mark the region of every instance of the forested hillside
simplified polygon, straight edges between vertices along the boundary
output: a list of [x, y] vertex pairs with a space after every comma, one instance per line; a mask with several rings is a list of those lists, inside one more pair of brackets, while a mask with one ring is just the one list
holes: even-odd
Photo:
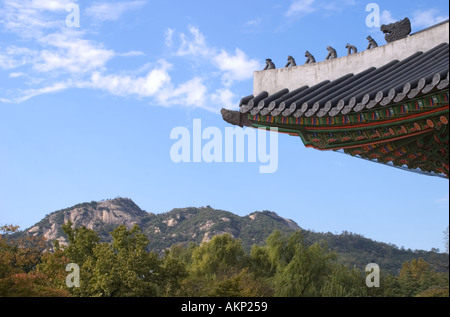
[[326, 242], [326, 248], [331, 251], [336, 251], [338, 262], [353, 267], [363, 270], [368, 263], [377, 263], [384, 272], [397, 275], [400, 271], [403, 263], [420, 257], [429, 263], [432, 269], [442, 272], [447, 270], [449, 265], [449, 255], [433, 251], [415, 250], [406, 250], [390, 244], [378, 242], [354, 233], [345, 232], [341, 234], [321, 233], [303, 229], [293, 221], [281, 217], [272, 211], [253, 212], [246, 216], [242, 217], [228, 211], [218, 210], [209, 206], [197, 208], [177, 208], [163, 214], [155, 214], [144, 211], [129, 198], [118, 198], [97, 202], [83, 203], [51, 213], [35, 225], [15, 235], [20, 236], [44, 237], [50, 244], [56, 239], [63, 245], [69, 242], [61, 227], [70, 220], [76, 228], [82, 226], [97, 232], [102, 242], [111, 242], [110, 232], [123, 223], [130, 230], [134, 225], [138, 225], [149, 240], [147, 250], [163, 255], [165, 251], [175, 244], [187, 245], [191, 243], [198, 245], [210, 241], [214, 236], [229, 233], [233, 238], [240, 239], [245, 252], [250, 252], [253, 245], [264, 245], [269, 235], [275, 230], [289, 234], [300, 230], [305, 239], [305, 244], [310, 245], [319, 242]]
[[0, 227], [0, 296], [42, 296], [123, 297], [135, 296], [156, 297], [172, 297], [176, 296], [191, 297], [301, 297], [434, 296], [449, 296], [449, 273], [435, 272], [422, 257], [403, 264], [397, 277], [381, 270], [381, 275], [374, 277], [380, 287], [368, 287], [366, 272], [357, 268], [345, 266], [337, 261], [337, 255], [321, 243], [307, 244], [300, 230], [289, 234], [274, 230], [262, 246], [254, 245], [249, 252], [245, 251], [241, 241], [228, 234], [218, 235], [200, 245], [194, 243], [173, 245], [162, 256], [148, 249], [148, 238], [136, 224], [129, 230], [123, 224], [111, 231], [111, 242], [101, 242], [98, 233], [84, 227], [75, 228], [69, 220], [62, 228], [68, 243], [62, 248], [55, 239], [53, 252], [45, 252], [45, 242], [43, 238], [29, 236], [13, 239], [9, 235], [18, 229], [11, 226]]

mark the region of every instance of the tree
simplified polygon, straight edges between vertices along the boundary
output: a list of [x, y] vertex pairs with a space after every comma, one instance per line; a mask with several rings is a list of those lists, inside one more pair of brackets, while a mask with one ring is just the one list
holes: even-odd
[[68, 258], [64, 255], [64, 251], [60, 247], [58, 240], [55, 240], [53, 244], [54, 248], [53, 252], [45, 252], [42, 256], [41, 261], [38, 265], [36, 271], [38, 273], [46, 276], [49, 282], [52, 286], [55, 289], [59, 290], [68, 296], [70, 293], [67, 288], [66, 281], [67, 274], [66, 267], [70, 262]]
[[123, 224], [110, 233], [113, 239], [111, 243], [99, 243], [98, 235], [93, 231], [82, 227], [73, 230], [71, 224], [67, 223], [63, 228], [68, 237], [69, 245], [64, 251], [71, 261], [75, 260], [80, 267], [81, 273], [81, 283], [80, 288], [73, 288], [71, 293], [77, 296], [119, 297], [136, 296], [157, 296], [160, 282], [160, 261], [155, 253], [145, 251], [149, 241], [136, 224], [130, 231]]
[[209, 242], [194, 250], [192, 255], [193, 259], [193, 265], [192, 269], [195, 274], [199, 274], [211, 277], [222, 277], [239, 271], [246, 265], [246, 254], [241, 243], [241, 241], [233, 238], [228, 234], [223, 234], [225, 235], [216, 236]]
[[448, 274], [435, 272], [431, 269], [429, 264], [421, 258], [417, 259], [414, 259], [409, 262], [404, 263], [398, 277], [399, 285], [399, 294], [406, 297], [417, 296], [426, 296], [426, 294], [439, 293], [448, 293], [448, 285], [449, 281]]
[[324, 297], [363, 297], [368, 296], [368, 289], [365, 284], [365, 280], [364, 276], [361, 271], [355, 268], [350, 269], [340, 264], [335, 263], [331, 264], [332, 270], [329, 275], [328, 274], [326, 280], [321, 290], [320, 295]]
[[114, 267], [118, 273], [120, 282], [115, 291], [117, 296], [158, 296], [158, 284], [160, 283], [161, 265], [158, 255], [152, 252], [147, 252], [146, 248], [148, 244], [148, 238], [142, 233], [140, 228], [136, 225], [129, 231], [123, 224], [114, 230], [111, 234], [113, 240], [111, 244], [111, 251], [107, 252], [114, 257], [115, 263]]
[[182, 282], [188, 276], [188, 272], [185, 263], [181, 260], [174, 256], [168, 251], [165, 256], [162, 262], [161, 272], [162, 286], [163, 284], [162, 295], [164, 296], [168, 296], [170, 297], [180, 295]]
[[99, 244], [100, 239], [97, 233], [93, 230], [88, 229], [85, 227], [73, 228], [73, 222], [69, 221], [63, 225], [62, 228], [67, 237], [68, 242], [68, 246], [64, 249], [65, 255], [69, 258], [72, 263], [76, 263], [81, 267], [86, 261], [94, 256], [94, 248]]
[[10, 234], [18, 232], [19, 227], [10, 225], [0, 227], [0, 297], [6, 297], [11, 296], [15, 297], [62, 296], [68, 296], [68, 292], [58, 288], [53, 284], [54, 280], [53, 273], [48, 275], [38, 271], [37, 268], [44, 260], [45, 239], [31, 236], [26, 236], [15, 239], [9, 237]]
[[247, 257], [240, 240], [235, 239], [229, 234], [212, 237], [211, 241], [193, 249], [190, 264], [188, 267], [189, 277], [183, 281], [183, 293], [188, 296], [218, 296], [226, 293], [231, 296], [236, 296], [239, 292], [239, 280], [237, 276], [245, 266]]
[[275, 268], [274, 282], [275, 292], [276, 296], [290, 297], [307, 296], [319, 296], [324, 285], [327, 277], [332, 271], [331, 261], [335, 259], [336, 255], [327, 251], [326, 246], [318, 243], [308, 246], [304, 242], [303, 235], [298, 231], [286, 236], [278, 231], [276, 231], [268, 237], [267, 242], [268, 255], [272, 263], [272, 268]]
[[256, 279], [257, 278], [272, 278], [276, 272], [277, 262], [276, 260], [270, 258], [269, 254], [269, 250], [266, 246], [262, 246], [254, 245], [250, 252], [250, 268]]

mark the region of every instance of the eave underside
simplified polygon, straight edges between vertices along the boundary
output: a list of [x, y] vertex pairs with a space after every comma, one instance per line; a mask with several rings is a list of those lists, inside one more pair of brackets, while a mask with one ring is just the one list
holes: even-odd
[[435, 91], [431, 94], [422, 96], [404, 103], [392, 104], [383, 107], [340, 116], [328, 117], [303, 117], [299, 118], [291, 117], [253, 115], [225, 110], [221, 111], [226, 122], [241, 126], [250, 126], [256, 128], [277, 128], [279, 132], [301, 137], [305, 146], [321, 150], [343, 151], [347, 154], [380, 163], [406, 168], [412, 171], [419, 170], [423, 173], [449, 178], [449, 151], [448, 132], [449, 110], [449, 93], [447, 89], [443, 91]]

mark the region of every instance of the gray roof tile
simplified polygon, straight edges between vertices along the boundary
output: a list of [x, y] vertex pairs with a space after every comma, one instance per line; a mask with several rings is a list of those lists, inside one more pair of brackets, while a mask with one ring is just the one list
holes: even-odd
[[240, 105], [240, 112], [244, 114], [281, 116], [288, 117], [292, 116], [297, 118], [303, 116], [309, 117], [316, 116], [320, 117], [351, 113], [384, 106], [414, 98], [422, 94], [426, 94], [437, 89], [441, 90], [449, 87], [449, 43], [443, 43], [424, 53], [418, 52], [401, 61], [395, 60], [379, 68], [371, 68], [357, 74], [350, 73], [338, 79], [331, 81], [325, 81], [311, 87], [304, 86], [290, 92], [287, 88], [271, 95], [264, 91], [256, 97], [252, 95], [242, 98]]

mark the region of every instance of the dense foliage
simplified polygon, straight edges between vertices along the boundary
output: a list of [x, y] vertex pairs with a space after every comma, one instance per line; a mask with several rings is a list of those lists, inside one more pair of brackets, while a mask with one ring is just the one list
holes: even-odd
[[[132, 296], [161, 297], [186, 296], [231, 297], [277, 296], [288, 297], [320, 297], [393, 296], [449, 296], [449, 272], [435, 272], [425, 260], [420, 258], [404, 263], [398, 275], [384, 274], [381, 267], [381, 288], [368, 288], [366, 284], [366, 273], [356, 268], [350, 268], [336, 261], [337, 255], [323, 243], [308, 244], [300, 231], [288, 234], [276, 230], [271, 234], [264, 245], [255, 245], [246, 253], [241, 241], [228, 234], [214, 236], [211, 241], [200, 245], [174, 245], [162, 255], [148, 251], [149, 240], [137, 225], [130, 230], [123, 226], [116, 227], [111, 233], [111, 242], [101, 242], [98, 233], [83, 227], [76, 228], [69, 222], [62, 226], [69, 245], [62, 247], [56, 241], [53, 252], [45, 252], [43, 239], [32, 238], [13, 240], [8, 238], [18, 227], [6, 226], [0, 228], [0, 296], [43, 296], [124, 297]], [[66, 283], [67, 276], [66, 267], [70, 263], [76, 263], [80, 270], [80, 287], [68, 287]]]
[[254, 212], [247, 216], [242, 217], [227, 211], [214, 209], [209, 206], [197, 208], [177, 208], [163, 214], [153, 214], [145, 212], [130, 199], [120, 197], [110, 200], [78, 204], [72, 207], [53, 212], [32, 227], [32, 231], [20, 231], [10, 236], [17, 238], [25, 239], [29, 233], [34, 236], [53, 236], [47, 243], [50, 248], [54, 238], [66, 237], [62, 227], [67, 219], [76, 219], [75, 226], [85, 226], [97, 232], [101, 242], [113, 242], [110, 234], [117, 226], [110, 221], [106, 222], [94, 217], [100, 213], [112, 219], [118, 224], [127, 223], [129, 228], [132, 224], [138, 224], [142, 231], [148, 239], [147, 251], [157, 252], [159, 256], [163, 256], [166, 250], [176, 244], [187, 244], [191, 242], [199, 245], [209, 240], [214, 236], [228, 233], [240, 240], [246, 253], [250, 253], [254, 245], [264, 246], [269, 235], [276, 230], [288, 234], [301, 230], [305, 243], [309, 246], [321, 241], [325, 241], [330, 251], [335, 251], [337, 255], [337, 261], [341, 264], [363, 270], [368, 263], [376, 263], [383, 268], [383, 272], [398, 275], [403, 263], [422, 258], [429, 264], [432, 270], [446, 272], [449, 265], [448, 255], [441, 253], [436, 248], [429, 251], [407, 249], [390, 244], [371, 240], [360, 235], [343, 231], [341, 234], [331, 232], [323, 233], [302, 229], [295, 222], [285, 219], [270, 211]]

